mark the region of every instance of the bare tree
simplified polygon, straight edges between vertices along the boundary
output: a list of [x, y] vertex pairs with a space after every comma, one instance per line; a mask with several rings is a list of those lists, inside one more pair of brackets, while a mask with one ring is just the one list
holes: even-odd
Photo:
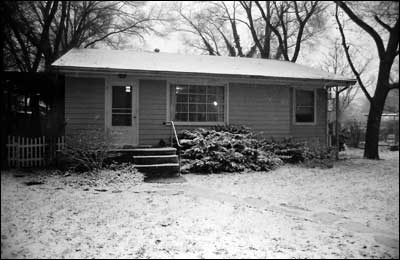
[[[347, 60], [339, 39], [334, 39], [330, 45], [331, 47], [329, 52], [325, 55], [320, 67], [322, 70], [339, 75], [351, 77], [353, 74], [349, 66], [348, 65]], [[356, 96], [360, 88], [357, 84], [349, 87], [345, 90], [340, 93], [339, 102], [339, 115], [348, 108]], [[365, 57], [361, 60], [356, 58], [357, 54], [356, 49], [352, 49], [349, 54], [355, 62], [359, 68], [360, 77], [365, 72], [371, 62], [372, 58]], [[371, 80], [367, 80], [366, 85], [372, 84]]]
[[51, 63], [61, 55], [74, 47], [92, 47], [101, 42], [114, 47], [121, 39], [119, 35], [142, 37], [142, 35], [153, 30], [153, 23], [163, 20], [161, 11], [151, 10], [147, 12], [143, 11], [144, 2], [133, 2], [79, 1], [4, 1], [1, 3], [5, 22], [5, 56], [10, 58], [7, 67], [16, 68], [21, 71], [28, 71], [33, 72], [42, 69], [48, 70]]
[[[390, 90], [399, 88], [398, 77], [396, 82], [391, 82], [391, 75], [393, 63], [399, 54], [399, 6], [398, 2], [369, 2], [364, 5], [357, 3], [358, 6], [357, 11], [348, 3], [341, 1], [334, 1], [337, 3], [335, 16], [342, 39], [342, 45], [346, 55], [349, 64], [356, 78], [361, 89], [370, 103], [365, 140], [366, 140], [364, 152], [364, 157], [370, 159], [379, 159], [378, 147], [380, 124], [386, 98]], [[338, 10], [339, 8], [347, 14], [347, 15], [359, 28], [373, 39], [376, 45], [379, 59], [379, 67], [375, 91], [373, 95], [369, 93], [363, 81], [360, 76], [360, 72], [355, 66], [349, 50], [350, 48], [347, 42], [344, 30], [341, 22], [339, 18]], [[373, 21], [374, 25], [370, 25]]]
[[[221, 1], [208, 3], [207, 6], [196, 13], [191, 15], [185, 13], [181, 6], [179, 13], [189, 28], [185, 30], [194, 34], [201, 39], [198, 43], [191, 46], [207, 51], [210, 55], [251, 56], [257, 55], [262, 58], [284, 59], [289, 61], [296, 62], [300, 52], [302, 44], [312, 39], [321, 32], [324, 27], [324, 20], [323, 13], [325, 9], [325, 5], [317, 1], [266, 1], [262, 3], [259, 1], [238, 1], [228, 2]], [[239, 27], [243, 28], [249, 33], [251, 41], [244, 47], [241, 40]]]
[[231, 6], [228, 6], [226, 2], [214, 2], [202, 3], [202, 8], [194, 13], [185, 9], [181, 3], [176, 8], [180, 18], [182, 19], [184, 26], [178, 26], [176, 29], [180, 31], [187, 32], [196, 36], [198, 40], [187, 40], [186, 44], [197, 49], [204, 51], [210, 55], [246, 56], [253, 56], [255, 53], [255, 46], [246, 50], [242, 47], [242, 43], [239, 35], [237, 14], [239, 5], [236, 1], [233, 1]]
[[[322, 2], [316, 1], [265, 1], [265, 7], [262, 6], [259, 1], [254, 1], [263, 19], [265, 26], [263, 44], [257, 44], [262, 55], [266, 58], [270, 58], [271, 32], [275, 35], [278, 42], [277, 50], [273, 58], [278, 59], [282, 58], [287, 61], [296, 62], [299, 55], [302, 43], [316, 36], [324, 27], [324, 18], [322, 15], [326, 7]], [[252, 9], [252, 2], [241, 1], [242, 5], [246, 11], [249, 22], [253, 16], [251, 15]], [[252, 34], [254, 42], [260, 41], [254, 33]]]

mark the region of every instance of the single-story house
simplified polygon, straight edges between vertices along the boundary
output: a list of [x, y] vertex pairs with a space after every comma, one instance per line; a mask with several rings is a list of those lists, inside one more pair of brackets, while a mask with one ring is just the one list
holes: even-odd
[[328, 87], [353, 85], [356, 80], [290, 62], [265, 59], [177, 54], [154, 52], [140, 52], [124, 50], [72, 49], [53, 63], [52, 68], [65, 75], [65, 104], [66, 134], [93, 129], [99, 129], [111, 135], [114, 146], [130, 145], [134, 146], [157, 145], [161, 139], [168, 141], [171, 136], [171, 125], [164, 123], [174, 121], [177, 131], [190, 128], [229, 124], [244, 125], [269, 137], [279, 138], [288, 137], [317, 141], [322, 144], [327, 144], [327, 133]]

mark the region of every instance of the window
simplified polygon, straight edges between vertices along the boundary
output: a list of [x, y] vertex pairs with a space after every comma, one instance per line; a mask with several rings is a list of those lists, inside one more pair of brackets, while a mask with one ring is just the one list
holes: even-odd
[[298, 123], [314, 123], [315, 121], [315, 94], [314, 90], [295, 90], [295, 122]]
[[225, 90], [224, 86], [214, 86], [192, 85], [172, 85], [171, 93], [172, 95], [171, 99], [174, 110], [172, 118], [176, 121], [181, 122], [224, 122]]
[[132, 86], [112, 86], [112, 126], [132, 126]]

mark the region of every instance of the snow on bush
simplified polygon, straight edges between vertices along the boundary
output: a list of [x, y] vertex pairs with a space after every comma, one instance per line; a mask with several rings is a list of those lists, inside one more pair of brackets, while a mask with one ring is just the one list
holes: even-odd
[[242, 126], [238, 127], [234, 126], [219, 126], [212, 129], [199, 128], [192, 130], [184, 130], [178, 134], [182, 148], [182, 172], [216, 173], [225, 172], [260, 171], [268, 171], [276, 168], [285, 163], [305, 163], [309, 166], [314, 167], [314, 165], [321, 166], [325, 163], [319, 164], [319, 161], [330, 160], [330, 153], [324, 148], [313, 147], [308, 145], [304, 142], [295, 142], [290, 139], [279, 141], [269, 140], [259, 137], [248, 129]]

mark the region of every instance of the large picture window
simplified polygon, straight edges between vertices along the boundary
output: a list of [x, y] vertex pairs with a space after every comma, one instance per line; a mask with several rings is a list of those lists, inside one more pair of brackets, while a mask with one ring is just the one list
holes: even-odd
[[215, 86], [193, 85], [182, 85], [172, 85], [171, 91], [173, 95], [172, 99], [174, 108], [173, 117], [175, 121], [180, 122], [224, 122], [225, 89], [224, 86]]
[[314, 90], [295, 90], [295, 122], [298, 123], [314, 123], [315, 121], [315, 94]]

